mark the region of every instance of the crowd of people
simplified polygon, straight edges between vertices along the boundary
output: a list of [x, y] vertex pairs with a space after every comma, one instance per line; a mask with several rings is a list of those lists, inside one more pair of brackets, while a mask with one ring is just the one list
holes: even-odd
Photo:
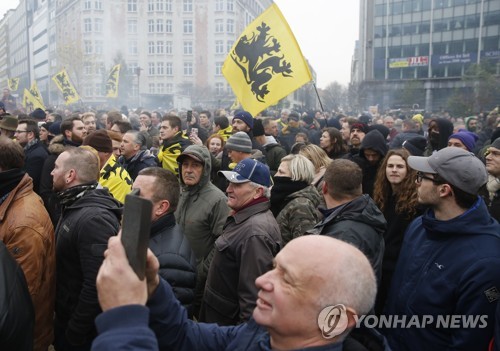
[[[140, 108], [103, 111], [35, 110], [28, 114], [0, 102], [0, 275], [4, 284], [0, 289], [0, 349], [5, 350], [153, 350], [296, 350], [399, 350], [446, 349], [479, 350], [500, 349], [500, 271], [500, 127], [498, 110], [466, 118], [421, 114], [371, 116], [368, 112], [354, 118], [340, 113], [300, 112], [284, 109], [278, 114], [271, 111], [254, 116], [246, 111], [150, 111]], [[126, 195], [135, 189], [152, 204], [146, 279], [140, 280], [129, 265], [120, 238], [122, 211]], [[396, 325], [368, 328], [357, 323], [361, 316], [435, 319], [424, 328]], [[481, 317], [488, 322], [482, 327], [443, 328], [436, 322], [437, 316]]]

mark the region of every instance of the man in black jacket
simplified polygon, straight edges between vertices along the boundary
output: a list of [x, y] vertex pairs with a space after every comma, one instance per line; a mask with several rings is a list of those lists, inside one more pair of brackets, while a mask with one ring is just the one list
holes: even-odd
[[367, 195], [362, 193], [362, 171], [354, 162], [344, 159], [333, 160], [327, 168], [324, 176], [323, 195], [326, 205], [326, 210], [321, 210], [325, 218], [313, 228], [306, 233], [328, 235], [334, 238], [350, 243], [362, 251], [367, 257], [372, 265], [379, 282], [381, 277], [381, 267], [384, 250], [384, 241], [383, 234], [386, 229], [386, 221], [382, 213], [371, 198]]
[[47, 149], [39, 139], [39, 129], [36, 121], [32, 119], [24, 119], [19, 121], [17, 129], [14, 135], [19, 144], [24, 148], [25, 154], [25, 169], [28, 174], [33, 180], [33, 189], [38, 195], [39, 193], [41, 175], [44, 163], [49, 153]]
[[56, 254], [57, 266], [56, 270], [55, 337], [54, 347], [58, 350], [90, 350], [91, 344], [96, 335], [94, 319], [101, 312], [97, 298], [95, 283], [98, 270], [103, 261], [108, 239], [119, 231], [122, 210], [120, 203], [112, 197], [107, 189], [97, 189], [97, 179], [99, 172], [99, 162], [97, 156], [87, 150], [80, 148], [69, 148], [58, 156], [52, 173], [54, 190], [58, 192], [62, 208], [62, 214], [56, 230]]
[[150, 234], [149, 247], [159, 261], [159, 275], [172, 285], [175, 296], [188, 312], [190, 318], [193, 313], [193, 304], [195, 296], [196, 278], [196, 259], [189, 242], [183, 233], [181, 227], [176, 223], [174, 212], [179, 201], [180, 193], [179, 183], [175, 175], [171, 172], [159, 167], [150, 167], [140, 171], [133, 185], [133, 189], [140, 189], [140, 196], [151, 201], [153, 205], [151, 218], [152, 222]]

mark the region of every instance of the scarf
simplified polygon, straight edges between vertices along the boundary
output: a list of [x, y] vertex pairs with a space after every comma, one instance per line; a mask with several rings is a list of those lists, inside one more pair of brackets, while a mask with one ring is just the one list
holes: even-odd
[[18, 168], [15, 168], [7, 171], [0, 172], [0, 198], [4, 200], [11, 191], [16, 188], [24, 176], [26, 172]]
[[274, 177], [274, 185], [271, 190], [271, 210], [274, 216], [277, 217], [281, 210], [285, 207], [287, 203], [285, 200], [288, 196], [307, 187], [309, 184], [303, 181], [292, 181], [290, 177]]
[[98, 184], [96, 181], [92, 183], [82, 184], [60, 191], [57, 195], [60, 200], [60, 204], [65, 207], [69, 206], [79, 199], [85, 195], [88, 191], [96, 188]]

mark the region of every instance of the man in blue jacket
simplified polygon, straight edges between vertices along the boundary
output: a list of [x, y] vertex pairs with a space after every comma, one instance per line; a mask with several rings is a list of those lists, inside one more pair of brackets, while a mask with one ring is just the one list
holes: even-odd
[[[186, 313], [175, 298], [169, 285], [157, 277], [158, 263], [152, 254], [148, 253], [146, 280], [140, 281], [128, 264], [120, 238], [111, 239], [97, 282], [99, 298], [104, 313], [96, 319], [96, 324], [100, 334], [93, 344], [93, 350], [159, 350], [310, 350], [342, 350], [344, 338], [355, 325], [355, 316], [367, 313], [372, 307], [376, 291], [375, 277], [370, 265], [363, 253], [349, 244], [326, 236], [310, 235], [294, 239], [276, 256], [273, 269], [259, 277], [255, 282], [259, 290], [256, 308], [250, 321], [236, 326], [221, 327], [215, 324], [197, 323], [187, 319]], [[383, 339], [379, 338], [377, 344], [384, 350]]]
[[[482, 162], [471, 153], [454, 147], [439, 150], [429, 157], [410, 156], [408, 162], [410, 167], [417, 171], [418, 202], [429, 207], [425, 214], [413, 221], [407, 229], [400, 256], [392, 282], [385, 314], [406, 318], [406, 322], [385, 330], [390, 346], [396, 350], [485, 350], [493, 334], [495, 310], [500, 293], [500, 224], [490, 216], [483, 200], [477, 196], [479, 188], [487, 182], [487, 172]], [[426, 318], [425, 328], [411, 327], [407, 323], [412, 317], [419, 321], [420, 327]]]

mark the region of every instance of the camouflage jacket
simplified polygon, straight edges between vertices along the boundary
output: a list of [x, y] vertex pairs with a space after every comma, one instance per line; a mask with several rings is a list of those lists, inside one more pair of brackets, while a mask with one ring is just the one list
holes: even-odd
[[321, 215], [317, 208], [321, 200], [321, 196], [315, 187], [311, 185], [303, 189], [290, 194], [286, 199], [287, 204], [285, 206], [279, 213], [276, 219], [278, 223], [282, 237], [284, 246], [289, 241], [306, 233], [306, 231], [312, 229], [321, 219]]

